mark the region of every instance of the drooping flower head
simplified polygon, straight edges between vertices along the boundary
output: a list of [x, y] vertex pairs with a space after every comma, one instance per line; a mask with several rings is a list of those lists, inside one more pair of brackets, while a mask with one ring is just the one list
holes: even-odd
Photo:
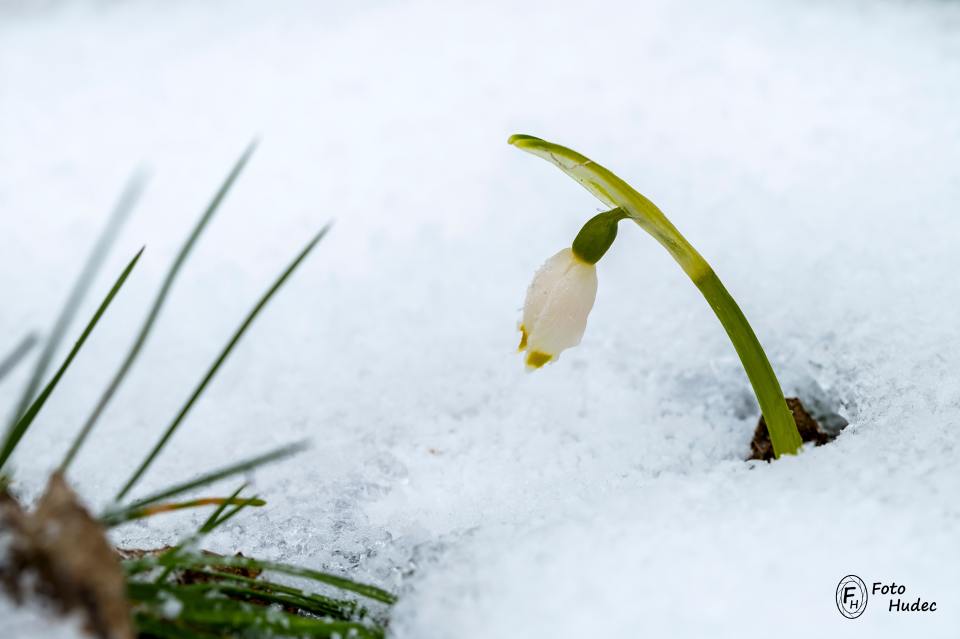
[[526, 351], [526, 366], [535, 369], [557, 359], [562, 351], [579, 344], [586, 328], [587, 318], [593, 306], [597, 291], [596, 264], [609, 249], [617, 235], [617, 223], [627, 216], [621, 209], [617, 208], [596, 215], [586, 222], [570, 247], [560, 251], [546, 261], [536, 273], [527, 293], [520, 330], [521, 334], [520, 351]]
[[565, 248], [550, 258], [540, 267], [527, 291], [522, 320], [520, 350], [526, 350], [526, 365], [536, 369], [557, 358], [562, 351], [580, 343], [586, 327], [587, 318], [596, 298], [597, 286], [596, 267], [576, 256], [571, 248]]

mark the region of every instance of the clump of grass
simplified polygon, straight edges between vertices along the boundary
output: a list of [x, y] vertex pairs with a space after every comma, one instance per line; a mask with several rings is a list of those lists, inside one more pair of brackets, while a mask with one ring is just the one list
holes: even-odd
[[[382, 637], [384, 632], [383, 617], [369, 613], [367, 605], [388, 606], [396, 600], [390, 592], [340, 576], [301, 567], [244, 557], [221, 557], [199, 550], [203, 539], [246, 509], [267, 503], [257, 495], [244, 497], [245, 483], [227, 496], [184, 496], [273, 462], [284, 460], [306, 448], [306, 442], [295, 442], [176, 483], [136, 499], [127, 498], [172, 437], [258, 315], [327, 233], [329, 224], [312, 237], [253, 306], [160, 437], [119, 490], [116, 499], [97, 519], [103, 530], [143, 518], [192, 508], [216, 507], [196, 532], [172, 547], [154, 551], [126, 553], [122, 563], [127, 586], [127, 598], [136, 631], [140, 637], [183, 638], [281, 636], [312, 637]], [[55, 374], [39, 392], [46, 370], [108, 250], [142, 190], [143, 180], [139, 178], [131, 181], [81, 273], [46, 341], [0, 445], [0, 472], [4, 469], [88, 338], [135, 268], [144, 250], [138, 251], [119, 275]], [[169, 269], [131, 347], [63, 458], [57, 474], [64, 475], [81, 451], [84, 443], [140, 354], [184, 262], [254, 152], [254, 142], [242, 154], [185, 241]], [[24, 360], [37, 338], [29, 334], [0, 361], [0, 379]], [[261, 577], [265, 573], [290, 576], [314, 582], [324, 593], [296, 587]], [[13, 481], [8, 475], [0, 475], [0, 489]]]

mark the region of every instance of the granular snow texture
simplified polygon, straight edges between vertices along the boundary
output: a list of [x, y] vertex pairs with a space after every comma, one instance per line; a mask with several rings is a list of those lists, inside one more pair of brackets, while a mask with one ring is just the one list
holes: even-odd
[[[93, 506], [106, 504], [171, 419], [249, 307], [313, 231], [335, 218], [334, 230], [256, 323], [135, 493], [147, 491], [288, 441], [311, 438], [312, 448], [290, 461], [256, 472], [254, 487], [270, 504], [231, 522], [208, 546], [344, 572], [400, 592], [389, 633], [403, 639], [622, 636], [683, 637], [956, 637], [960, 622], [960, 409], [960, 262], [960, 4], [934, 1], [518, 3], [143, 2], [9, 3], [0, 11], [0, 324], [1, 352], [29, 329], [47, 330], [125, 178], [140, 160], [153, 168], [153, 180], [81, 312], [88, 316], [126, 260], [145, 242], [144, 258], [13, 458], [18, 487], [28, 498], [37, 495], [127, 347], [178, 245], [241, 149], [256, 134], [262, 145], [187, 264], [144, 354], [69, 475]], [[619, 241], [599, 265], [600, 293], [582, 344], [542, 371], [527, 375], [515, 350], [520, 306], [529, 280], [542, 261], [567, 244], [601, 204], [551, 166], [505, 145], [515, 131], [567, 144], [608, 166], [658, 203], [721, 275], [765, 345], [787, 393], [823, 404], [850, 422], [836, 442], [775, 463], [744, 462], [759, 412], [734, 351], [710, 309], [661, 247], [635, 227], [622, 225]], [[837, 584], [846, 574], [907, 587], [902, 599], [938, 602], [934, 613], [889, 613], [887, 596], [873, 595], [859, 620], [844, 619], [834, 603]], [[116, 544], [150, 548], [174, 542], [203, 520], [200, 512], [160, 516], [116, 530]], [[0, 406], [12, 406], [26, 369], [0, 384]]]

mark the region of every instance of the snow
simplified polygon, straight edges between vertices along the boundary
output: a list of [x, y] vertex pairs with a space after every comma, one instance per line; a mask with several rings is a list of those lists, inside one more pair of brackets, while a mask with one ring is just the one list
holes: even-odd
[[22, 605], [18, 605], [5, 596], [0, 596], [0, 617], [3, 621], [4, 637], [25, 638], [42, 637], [46, 639], [84, 639], [90, 636], [83, 631], [83, 623], [81, 618], [77, 615], [60, 616], [56, 611], [48, 607], [39, 601], [27, 601]]
[[[10, 3], [0, 12], [0, 288], [6, 295], [0, 329], [10, 347], [28, 328], [46, 329], [125, 178], [139, 161], [153, 168], [153, 180], [83, 309], [88, 315], [128, 258], [145, 242], [144, 258], [17, 453], [14, 471], [24, 493], [35, 496], [121, 357], [182, 238], [243, 146], [256, 133], [263, 144], [190, 260], [141, 359], [70, 474], [93, 505], [107, 502], [173, 416], [254, 300], [315, 229], [335, 218], [335, 229], [256, 323], [136, 493], [307, 436], [314, 446], [293, 460], [255, 473], [255, 489], [270, 502], [209, 539], [211, 547], [342, 571], [401, 592], [389, 631], [396, 638], [595, 636], [953, 637], [960, 626], [958, 459], [960, 280], [955, 277], [960, 189], [960, 8], [946, 2], [832, 2], [454, 3], [164, 2]], [[555, 169], [504, 144], [517, 131], [569, 145], [611, 168], [657, 202], [721, 275], [764, 343], [787, 392], [819, 400], [851, 422], [836, 442], [772, 464], [743, 463], [758, 413], [732, 348], [706, 304], [665, 252], [638, 229], [623, 225], [618, 242], [599, 265], [599, 294], [582, 344], [543, 370], [528, 375], [515, 349], [522, 297], [537, 266], [569, 242], [600, 204]], [[833, 602], [838, 581], [851, 572], [868, 582], [906, 584], [905, 598], [938, 601], [936, 613], [891, 614], [877, 595], [858, 620], [843, 619]], [[117, 543], [144, 548], [174, 542], [203, 520], [200, 512], [156, 518], [118, 530]], [[11, 406], [25, 371], [0, 383], [0, 406]]]

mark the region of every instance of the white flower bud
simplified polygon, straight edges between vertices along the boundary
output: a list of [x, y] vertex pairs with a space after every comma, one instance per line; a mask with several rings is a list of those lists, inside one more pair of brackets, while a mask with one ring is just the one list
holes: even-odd
[[597, 279], [595, 266], [577, 257], [570, 248], [565, 248], [547, 260], [536, 273], [527, 293], [521, 327], [522, 335], [519, 350], [527, 350], [526, 365], [536, 369], [557, 358], [562, 351], [579, 344], [586, 327], [587, 318], [596, 298]]

